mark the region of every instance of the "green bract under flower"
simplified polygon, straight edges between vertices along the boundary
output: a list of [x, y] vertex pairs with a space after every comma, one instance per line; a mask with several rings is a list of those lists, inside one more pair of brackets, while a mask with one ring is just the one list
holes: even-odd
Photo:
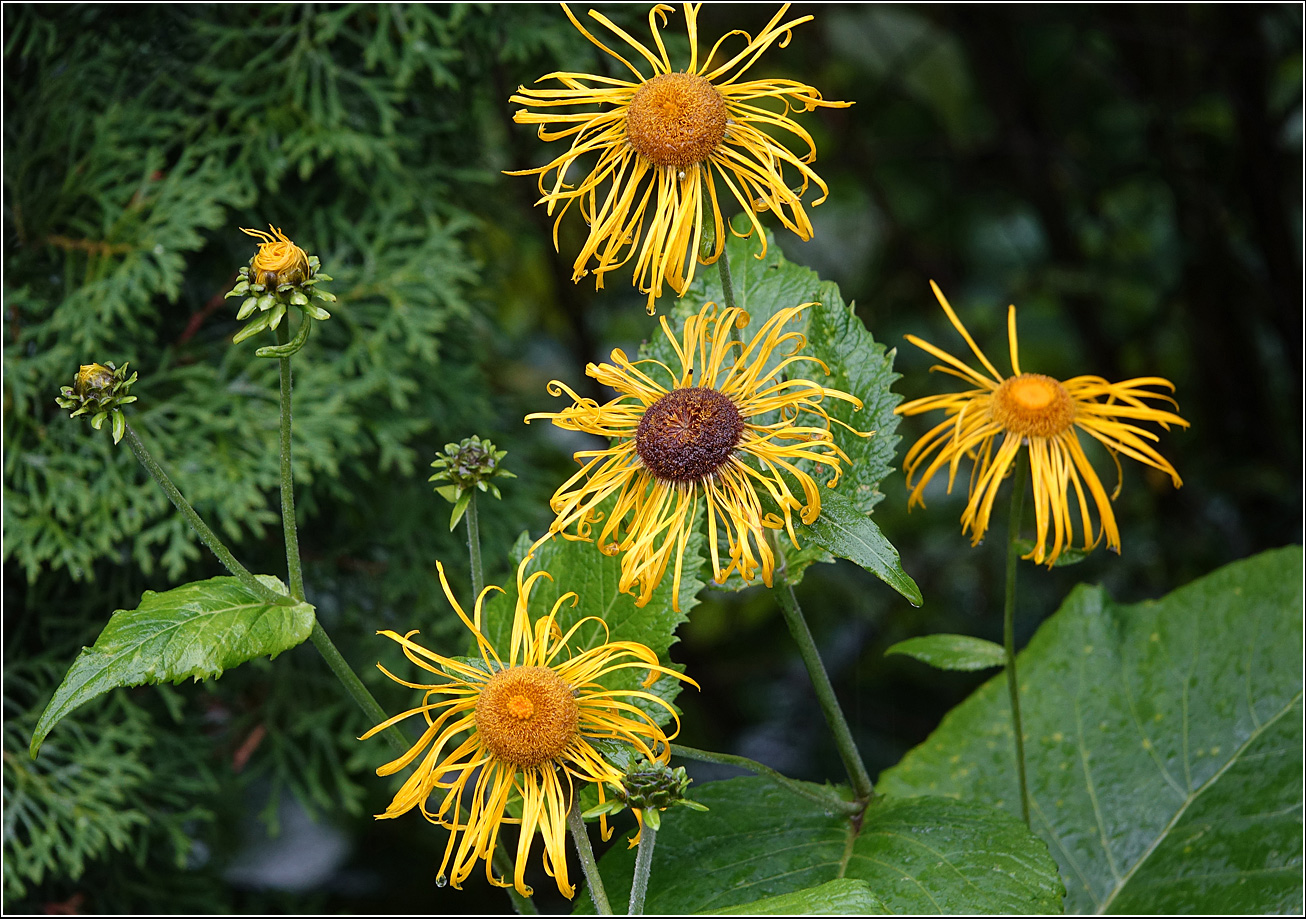
[[303, 322], [294, 340], [283, 345], [258, 349], [257, 355], [263, 357], [288, 357], [304, 345], [313, 319], [327, 320], [331, 313], [310, 301], [312, 297], [325, 303], [335, 302], [336, 296], [315, 286], [333, 278], [320, 272], [320, 260], [296, 245], [278, 228], [269, 226], [269, 232], [242, 228], [242, 232], [260, 239], [259, 250], [246, 267], [239, 269], [240, 279], [226, 297], [246, 296], [238, 311], [237, 320], [242, 321], [254, 316], [234, 337], [233, 342], [239, 343], [265, 329], [277, 329], [291, 305], [301, 310]]
[[137, 400], [137, 396], [129, 395], [130, 386], [137, 380], [136, 372], [127, 377], [127, 363], [118, 369], [112, 361], [102, 364], [96, 363], [81, 365], [72, 385], [61, 387], [61, 395], [55, 399], [62, 408], [70, 410], [70, 418], [90, 413], [92, 428], [99, 430], [106, 419], [111, 418], [114, 443], [119, 443], [125, 432], [125, 418], [120, 407]]

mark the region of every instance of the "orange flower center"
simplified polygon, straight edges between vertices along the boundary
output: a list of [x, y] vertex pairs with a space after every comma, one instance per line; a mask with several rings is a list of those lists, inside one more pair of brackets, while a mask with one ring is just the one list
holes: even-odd
[[548, 667], [528, 666], [501, 670], [489, 679], [482, 690], [475, 709], [475, 722], [482, 744], [498, 760], [523, 768], [535, 767], [559, 758], [579, 732], [579, 708], [570, 686], [556, 673]]
[[995, 421], [1005, 429], [1026, 436], [1051, 437], [1070, 429], [1074, 419], [1074, 401], [1060, 382], [1046, 375], [1025, 373], [1005, 380], [994, 393], [992, 413]]
[[676, 72], [658, 75], [643, 84], [635, 94], [628, 108], [626, 126], [627, 140], [637, 152], [656, 165], [684, 169], [705, 160], [724, 139], [728, 122], [726, 103], [720, 92], [706, 78], [693, 74]]
[[721, 392], [705, 387], [674, 389], [648, 407], [638, 426], [635, 439], [636, 451], [647, 468], [659, 479], [681, 483], [697, 482], [715, 473], [731, 456], [743, 433], [744, 421], [734, 403]]

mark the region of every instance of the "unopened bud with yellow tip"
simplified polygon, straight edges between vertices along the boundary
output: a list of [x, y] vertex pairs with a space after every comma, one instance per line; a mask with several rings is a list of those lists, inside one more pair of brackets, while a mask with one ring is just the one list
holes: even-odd
[[[641, 829], [645, 823], [656, 832], [660, 827], [660, 812], [672, 806], [684, 806], [699, 811], [708, 811], [707, 807], [684, 796], [692, 780], [687, 775], [684, 767], [673, 768], [659, 761], [646, 758], [632, 763], [619, 785], [613, 783], [614, 798], [586, 811], [582, 816], [589, 818], [614, 814], [628, 807], [635, 813]], [[637, 833], [630, 843], [634, 846], [640, 837]]]
[[331, 277], [320, 272], [320, 262], [317, 256], [308, 254], [285, 235], [281, 229], [269, 225], [270, 232], [241, 228], [243, 232], [260, 240], [258, 250], [247, 266], [240, 269], [240, 279], [226, 297], [245, 296], [237, 314], [238, 322], [254, 316], [233, 338], [237, 344], [265, 329], [277, 329], [291, 305], [301, 310], [303, 321], [295, 340], [284, 345], [258, 349], [258, 357], [287, 357], [302, 347], [313, 319], [324, 320], [331, 318], [328, 311], [310, 301], [312, 297], [328, 304], [336, 300], [334, 295], [315, 286], [322, 281], [331, 281]]
[[126, 422], [121, 407], [138, 399], [129, 393], [130, 386], [137, 380], [136, 372], [127, 377], [127, 362], [120, 369], [112, 362], [107, 361], [103, 364], [95, 363], [80, 366], [72, 386], [61, 386], [61, 395], [55, 398], [58, 405], [70, 411], [70, 417], [89, 414], [93, 428], [99, 431], [106, 419], [112, 419], [112, 429], [114, 444], [119, 443], [125, 432]]

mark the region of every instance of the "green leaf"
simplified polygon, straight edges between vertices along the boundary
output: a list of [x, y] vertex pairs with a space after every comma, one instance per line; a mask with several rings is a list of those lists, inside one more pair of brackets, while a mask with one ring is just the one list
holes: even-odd
[[[92, 647], [82, 649], [38, 722], [29, 748], [33, 759], [52, 728], [78, 706], [114, 688], [220, 676], [224, 670], [260, 656], [278, 654], [305, 641], [314, 624], [314, 608], [305, 602], [289, 606], [271, 604], [257, 597], [233, 577], [218, 577], [195, 582], [161, 593], [146, 591], [136, 610], [116, 610]], [[283, 583], [269, 576], [259, 576], [259, 580], [279, 593], [287, 593]]]
[[812, 888], [755, 901], [742, 906], [710, 911], [715, 915], [882, 915], [890, 912], [865, 881], [844, 878], [833, 880]]
[[[664, 812], [653, 859], [646, 908], [649, 913], [680, 914], [741, 906], [841, 879], [863, 880], [880, 902], [879, 912], [903, 913], [1060, 913], [1063, 890], [1055, 865], [1042, 841], [1031, 835], [1020, 820], [992, 807], [940, 797], [890, 798], [879, 796], [868, 806], [858, 831], [851, 820], [827, 813], [823, 807], [762, 777], [746, 777], [711, 783], [698, 789], [694, 798], [710, 808], [705, 814], [677, 807]], [[625, 913], [635, 852], [616, 845], [601, 859], [600, 870], [615, 911]]]
[[[1158, 600], [1123, 606], [1110, 600], [1100, 588], [1078, 586], [1055, 615], [1040, 627], [1018, 659], [1032, 820], [1060, 864], [1068, 892], [1067, 909], [1076, 912], [1235, 913], [1299, 912], [1302, 904], [1302, 551], [1291, 546], [1233, 563]], [[946, 717], [934, 734], [882, 777], [878, 789], [891, 794], [933, 793], [986, 802], [1019, 812], [1005, 675], [992, 679]]]
[[118, 444], [124, 435], [126, 426], [125, 417], [121, 410], [115, 409], [112, 413], [112, 434], [114, 444]]
[[[838, 495], [865, 516], [883, 498], [879, 484], [893, 469], [899, 419], [893, 412], [902, 398], [889, 387], [900, 376], [892, 371], [895, 352], [876, 342], [851, 306], [844, 303], [837, 284], [822, 281], [814, 271], [787, 261], [769, 232], [767, 254], [760, 260], [761, 243], [756, 236], [747, 239], [729, 238], [726, 246], [736, 304], [750, 313], [750, 323], [740, 334], [746, 339], [781, 309], [814, 302], [785, 328], [805, 335], [807, 342], [801, 353], [822, 361], [831, 373], [825, 375], [816, 360], [791, 365], [782, 378], [806, 378], [857, 397], [863, 404], [859, 410], [849, 403], [828, 397], [821, 404], [832, 419], [831, 434], [850, 460], [835, 490], [823, 486], [829, 478], [829, 468], [800, 464], [820, 482], [823, 509], [829, 496]], [[719, 273], [715, 266], [701, 266], [684, 298], [665, 297], [657, 303], [659, 314], [666, 313], [672, 332], [682, 329], [684, 318], [697, 312], [705, 302], [725, 303]], [[898, 572], [885, 580], [919, 606], [920, 593], [897, 565], [897, 553], [876, 529], [877, 553], [885, 555], [884, 572]], [[833, 561], [820, 545], [813, 547], [800, 535], [801, 550], [787, 552], [787, 581], [797, 584], [805, 567], [819, 561]], [[666, 337], [659, 328], [640, 349], [641, 358], [654, 358], [674, 368], [680, 366]], [[748, 586], [734, 575], [721, 586], [729, 590]], [[870, 436], [860, 437], [835, 422], [841, 422]], [[775, 367], [787, 354], [775, 353], [769, 363]], [[877, 568], [869, 569], [885, 578]]]
[[903, 570], [898, 552], [869, 517], [840, 492], [826, 492], [822, 497], [821, 514], [812, 525], [799, 525], [795, 530], [835, 555], [851, 560], [877, 576], [916, 606], [921, 606], [923, 599], [918, 586]]
[[451, 514], [449, 527], [450, 531], [454, 530], [464, 514], [474, 494], [469, 490], [460, 493], [452, 509]]
[[[700, 536], [695, 534], [686, 548], [679, 600], [680, 612], [673, 610], [671, 601], [672, 577], [670, 569], [643, 609], [636, 606], [634, 596], [617, 592], [621, 558], [603, 555], [594, 544], [555, 537], [540, 546], [526, 568], [526, 576], [543, 569], [552, 577], [539, 579], [532, 587], [529, 610], [533, 622], [547, 613], [564, 593], [575, 592], [579, 598], [575, 606], [565, 602], [558, 610], [557, 622], [564, 632], [583, 618], [597, 616], [577, 630], [569, 645], [577, 653], [609, 641], [632, 641], [647, 645], [667, 665], [669, 648], [676, 640], [675, 631], [696, 603], [696, 595], [704, 583], [697, 577], [703, 565]], [[516, 599], [516, 586], [509, 584], [505, 595], [488, 600], [484, 633], [501, 655], [508, 648]], [[632, 669], [612, 672], [600, 681], [610, 689], [639, 689], [646, 672]], [[684, 685], [673, 677], [662, 676], [646, 690], [671, 703]], [[670, 720], [667, 711], [654, 703], [638, 703], [661, 725]], [[529, 537], [524, 532], [514, 547], [513, 557], [520, 560], [530, 547]]]
[[237, 332], [233, 338], [233, 343], [238, 344], [267, 328], [271, 320], [271, 314], [265, 312], [251, 320]]
[[[1063, 567], [1079, 563], [1090, 557], [1093, 552], [1066, 546], [1050, 567]], [[1033, 552], [1035, 545], [1034, 541], [1029, 539], [1018, 539], [1014, 541], [1017, 551], [1023, 556]]]
[[886, 650], [885, 654], [904, 654], [936, 668], [946, 670], [975, 671], [1005, 665], [1005, 652], [1002, 646], [990, 641], [969, 636], [952, 634], [936, 634], [908, 639], [897, 643]]

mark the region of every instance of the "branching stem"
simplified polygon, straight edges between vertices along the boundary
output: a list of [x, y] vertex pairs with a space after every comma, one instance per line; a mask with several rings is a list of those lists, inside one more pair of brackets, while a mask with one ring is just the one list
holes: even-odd
[[205, 544], [214, 554], [228, 571], [248, 589], [261, 599], [278, 605], [293, 605], [298, 600], [278, 593], [261, 582], [240, 563], [197, 513], [164, 471], [148, 452], [131, 426], [126, 424], [124, 438], [137, 459], [147, 470]]
[[809, 629], [790, 584], [776, 576], [775, 593], [779, 600], [786, 623], [795, 641], [813, 684], [819, 702], [835, 741], [857, 799], [865, 803], [873, 794], [873, 785], [852, 736]]
[[770, 779], [790, 791], [824, 808], [851, 816], [865, 810], [864, 802], [844, 800], [832, 792], [818, 791], [811, 787], [788, 777], [766, 765], [742, 756], [708, 751], [671, 743], [671, 753], [684, 758], [704, 762], [738, 767]]

